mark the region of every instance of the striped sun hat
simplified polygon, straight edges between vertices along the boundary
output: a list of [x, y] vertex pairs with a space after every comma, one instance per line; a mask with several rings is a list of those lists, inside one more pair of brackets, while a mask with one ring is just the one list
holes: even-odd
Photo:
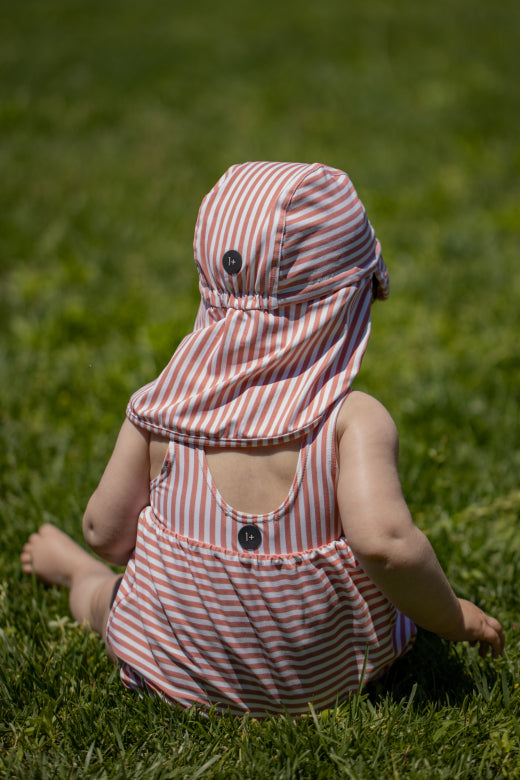
[[348, 393], [360, 366], [370, 332], [370, 311], [373, 289], [382, 300], [388, 296], [388, 275], [376, 237], [347, 173], [321, 164], [253, 162], [231, 166], [203, 200], [195, 227], [194, 250], [202, 298], [193, 331], [182, 341], [160, 376], [131, 396], [126, 415], [140, 427], [187, 442], [236, 446], [287, 441], [297, 438], [318, 424], [324, 414]]

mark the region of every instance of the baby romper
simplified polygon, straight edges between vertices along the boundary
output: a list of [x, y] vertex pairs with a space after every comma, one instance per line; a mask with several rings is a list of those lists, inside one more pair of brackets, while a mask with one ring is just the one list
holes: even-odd
[[288, 495], [280, 507], [264, 515], [240, 513], [226, 503], [213, 482], [202, 445], [171, 441], [161, 473], [151, 484], [151, 503], [140, 514], [135, 552], [130, 560], [108, 621], [108, 641], [121, 663], [121, 679], [127, 687], [147, 687], [170, 701], [186, 706], [195, 704], [241, 714], [248, 710], [256, 718], [285, 711], [295, 715], [308, 711], [309, 701], [318, 710], [333, 706], [365, 682], [375, 678], [412, 645], [416, 626], [393, 606], [364, 573], [344, 538], [335, 493], [336, 470], [335, 429], [340, 403], [302, 441], [296, 473]]

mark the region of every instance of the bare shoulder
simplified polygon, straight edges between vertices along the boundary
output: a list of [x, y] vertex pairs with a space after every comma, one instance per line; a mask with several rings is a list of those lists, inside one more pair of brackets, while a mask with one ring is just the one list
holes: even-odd
[[351, 393], [345, 400], [339, 414], [337, 431], [338, 441], [338, 459], [337, 496], [345, 534], [359, 553], [363, 550], [374, 550], [367, 535], [375, 540], [381, 537], [381, 529], [395, 528], [404, 518], [408, 523], [409, 515], [402, 493], [398, 471], [398, 442], [397, 429], [391, 416], [384, 406], [372, 396], [357, 391]]
[[136, 426], [133, 422], [126, 418], [123, 424], [120, 436], [123, 436], [121, 451], [127, 453], [127, 457], [131, 456], [135, 458], [139, 458], [142, 464], [145, 460], [149, 465], [149, 476], [150, 480], [154, 479], [160, 472], [167, 453], [169, 440], [163, 436], [151, 433], [145, 429]]
[[388, 446], [393, 449], [397, 447], [398, 437], [396, 426], [390, 414], [384, 405], [371, 395], [360, 391], [352, 391], [345, 400], [338, 415], [336, 430], [338, 444], [345, 443], [350, 440], [357, 440], [362, 439], [367, 442]]

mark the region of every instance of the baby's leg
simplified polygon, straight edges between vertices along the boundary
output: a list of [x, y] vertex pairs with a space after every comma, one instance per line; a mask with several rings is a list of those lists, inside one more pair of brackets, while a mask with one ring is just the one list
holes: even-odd
[[60, 585], [69, 589], [69, 602], [72, 615], [80, 624], [85, 624], [101, 635], [106, 644], [106, 627], [114, 592], [121, 576], [116, 574], [106, 565], [88, 553], [67, 535], [51, 524], [43, 524], [36, 533], [31, 534], [20, 557], [23, 571], [29, 574], [34, 572], [37, 577], [47, 584]]

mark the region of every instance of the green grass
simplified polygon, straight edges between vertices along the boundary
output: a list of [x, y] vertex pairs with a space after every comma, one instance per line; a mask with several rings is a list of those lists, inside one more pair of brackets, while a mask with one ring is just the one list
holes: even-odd
[[[443, 0], [431, 5], [407, 0], [244, 2], [128, 2], [2, 1], [0, 36], [0, 614], [0, 776], [8, 778], [477, 778], [520, 777], [519, 601], [520, 517], [520, 284], [518, 252], [520, 234], [519, 49], [520, 6], [513, 0]], [[80, 516], [109, 456], [130, 393], [157, 373], [194, 320], [198, 294], [190, 247], [199, 200], [229, 164], [248, 159], [318, 160], [349, 170], [381, 239], [393, 282], [391, 300], [375, 308], [372, 340], [357, 386], [375, 394], [389, 407], [400, 428], [402, 484], [417, 522], [428, 534], [458, 594], [473, 599], [504, 622], [508, 653], [497, 662], [479, 660], [473, 647], [449, 645], [423, 632], [415, 649], [376, 686], [323, 715], [259, 722], [185, 712], [124, 692], [98, 640], [68, 619], [66, 595], [21, 575], [17, 557], [26, 535], [47, 519], [81, 540]]]

